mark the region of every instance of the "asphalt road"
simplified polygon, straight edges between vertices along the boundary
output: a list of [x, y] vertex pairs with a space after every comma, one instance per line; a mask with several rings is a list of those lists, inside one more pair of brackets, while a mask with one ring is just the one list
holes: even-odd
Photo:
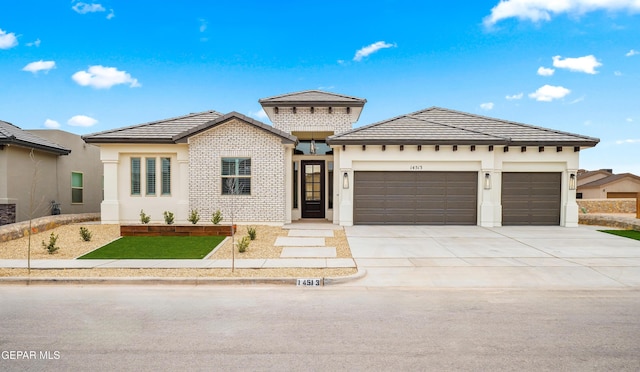
[[235, 370], [314, 371], [359, 370], [373, 371], [438, 370], [640, 370], [640, 290], [572, 291], [410, 290], [332, 287], [320, 288], [270, 287], [223, 287], [45, 286], [1, 286], [0, 291], [0, 371], [72, 370], [76, 371], [149, 370]]

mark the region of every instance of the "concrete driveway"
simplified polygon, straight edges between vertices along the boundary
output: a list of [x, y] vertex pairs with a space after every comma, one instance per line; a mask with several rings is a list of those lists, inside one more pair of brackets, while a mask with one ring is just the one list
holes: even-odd
[[533, 226], [486, 228], [475, 226], [354, 226], [345, 228], [353, 256], [358, 266], [367, 270], [365, 278], [344, 285], [359, 286], [400, 286], [444, 288], [541, 288], [548, 289], [623, 288], [640, 287], [640, 241], [615, 236], [597, 231], [598, 227], [588, 226], [569, 228], [548, 226], [542, 227]]

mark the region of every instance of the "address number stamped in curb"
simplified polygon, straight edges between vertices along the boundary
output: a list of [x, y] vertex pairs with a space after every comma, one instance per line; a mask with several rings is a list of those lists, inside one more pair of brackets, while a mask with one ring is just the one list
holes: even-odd
[[322, 286], [322, 279], [311, 279], [305, 278], [307, 279], [297, 279], [297, 286]]

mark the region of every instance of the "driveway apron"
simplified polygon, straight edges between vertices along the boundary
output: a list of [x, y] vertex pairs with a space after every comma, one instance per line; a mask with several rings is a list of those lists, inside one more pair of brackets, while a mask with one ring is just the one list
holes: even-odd
[[345, 228], [352, 254], [359, 268], [366, 270], [367, 274], [360, 280], [343, 284], [352, 286], [393, 287], [400, 286], [438, 288], [533, 288], [547, 289], [624, 288], [640, 287], [640, 241], [620, 237], [600, 232], [593, 226], [581, 226], [573, 229], [555, 226], [530, 226], [485, 228], [477, 226], [353, 226]]

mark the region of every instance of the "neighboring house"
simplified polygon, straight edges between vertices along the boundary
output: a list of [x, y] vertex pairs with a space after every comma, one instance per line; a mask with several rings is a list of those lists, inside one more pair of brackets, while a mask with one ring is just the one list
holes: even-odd
[[640, 191], [640, 177], [630, 173], [614, 174], [608, 170], [600, 170], [582, 173], [578, 176], [577, 199], [596, 199], [619, 198], [635, 198]]
[[0, 120], [0, 225], [8, 224], [52, 214], [51, 201], [59, 204], [62, 213], [99, 212], [102, 198], [102, 170], [98, 148], [83, 142], [80, 136], [57, 130], [23, 130], [12, 124]]
[[206, 221], [219, 208], [228, 222], [231, 212], [239, 223], [267, 223], [279, 225], [302, 219], [327, 220], [346, 226], [357, 224], [438, 224], [495, 226], [510, 225], [547, 225], [578, 226], [578, 211], [575, 196], [580, 149], [596, 146], [599, 139], [434, 107], [352, 130], [367, 100], [321, 91], [304, 91], [266, 98], [259, 101], [273, 124], [267, 125], [235, 112], [225, 114], [209, 111], [92, 134], [84, 137], [86, 142], [100, 146], [105, 173], [105, 199], [102, 204], [102, 223], [137, 223], [142, 209], [157, 222], [162, 222], [163, 211], [175, 212], [176, 222], [186, 222], [190, 210], [197, 209]]

